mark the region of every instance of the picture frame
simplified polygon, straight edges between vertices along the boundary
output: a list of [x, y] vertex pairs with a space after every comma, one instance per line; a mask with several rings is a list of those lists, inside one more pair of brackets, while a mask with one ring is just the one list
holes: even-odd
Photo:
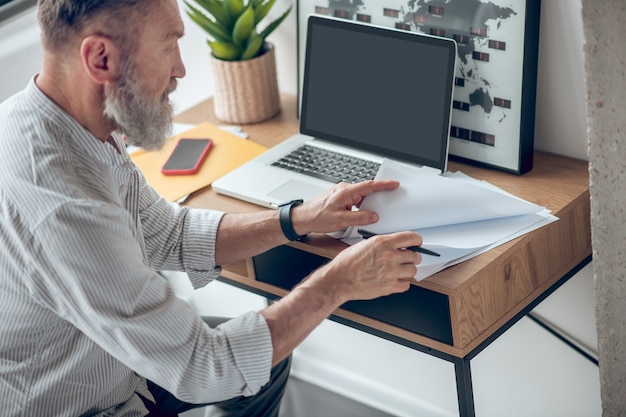
[[303, 74], [307, 18], [311, 13], [359, 21], [364, 23], [454, 38], [457, 43], [458, 52], [451, 122], [449, 156], [453, 159], [522, 175], [532, 169], [533, 161], [540, 7], [540, 0], [297, 0], [298, 70], [298, 96], [300, 97]]

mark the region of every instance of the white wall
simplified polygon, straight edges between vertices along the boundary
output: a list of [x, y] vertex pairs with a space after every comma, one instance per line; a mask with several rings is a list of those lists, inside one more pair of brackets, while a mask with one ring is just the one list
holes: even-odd
[[[539, 57], [535, 148], [580, 159], [587, 159], [587, 138], [585, 104], [583, 55], [582, 50], [583, 39], [579, 0], [544, 0], [542, 7], [541, 34]], [[0, 101], [19, 90], [41, 66], [41, 52], [34, 8], [0, 26]], [[187, 69], [187, 75], [179, 84], [179, 89], [171, 96], [179, 112], [209, 97], [213, 90], [208, 58], [209, 51], [203, 33], [183, 14], [186, 25], [186, 35], [181, 41], [181, 49]], [[295, 10], [270, 38], [277, 48], [279, 86], [282, 92], [296, 95], [297, 89], [297, 78], [296, 15]], [[275, 17], [290, 4], [290, 0], [278, 0], [272, 12]]]
[[[399, 416], [457, 416], [453, 366], [448, 363], [328, 321], [318, 328], [296, 352], [293, 371], [295, 375]], [[598, 370], [527, 319], [523, 320], [472, 361], [477, 413], [482, 416], [560, 416], [600, 416]], [[542, 6], [535, 148], [580, 159], [587, 159], [587, 139], [582, 45], [583, 41], [579, 0], [544, 0]], [[591, 267], [587, 267], [541, 305], [535, 312], [560, 328], [592, 353], [596, 350], [595, 316]], [[42, 64], [34, 11], [30, 11], [0, 27], [0, 100], [21, 89]], [[181, 41], [181, 49], [188, 73], [172, 96], [178, 112], [188, 108], [210, 96], [213, 88], [208, 61], [208, 49], [201, 31], [184, 16], [187, 34]], [[193, 295], [185, 284], [179, 289], [202, 313], [231, 315], [263, 305], [263, 299], [216, 282]], [[292, 94], [297, 93], [296, 9], [271, 37], [277, 49], [279, 85], [282, 92]], [[291, 3], [287, 0], [278, 0], [273, 12], [275, 17]]]
[[24, 87], [32, 75], [41, 68], [42, 54], [39, 42], [39, 29], [36, 23], [36, 14], [33, 8], [0, 25], [0, 102]]
[[583, 54], [583, 33], [580, 0], [543, 0], [541, 10], [540, 39], [536, 115], [536, 127], [535, 144], [538, 149], [579, 159], [588, 160], [587, 146], [586, 101]]

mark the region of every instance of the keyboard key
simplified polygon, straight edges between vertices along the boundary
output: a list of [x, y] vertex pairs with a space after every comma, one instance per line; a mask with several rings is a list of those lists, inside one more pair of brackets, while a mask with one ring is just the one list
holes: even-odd
[[272, 164], [274, 166], [322, 179], [330, 182], [337, 183], [342, 181], [353, 183], [373, 179], [377, 172], [380, 164], [370, 161], [353, 157], [339, 153], [322, 149], [307, 145], [303, 145]]

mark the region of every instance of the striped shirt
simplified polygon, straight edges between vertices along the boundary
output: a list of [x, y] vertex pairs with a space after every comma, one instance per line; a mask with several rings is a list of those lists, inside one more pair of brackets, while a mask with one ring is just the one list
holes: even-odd
[[[166, 202], [147, 184], [126, 153], [119, 154], [111, 144], [101, 142], [41, 92], [33, 81], [22, 91], [0, 105], [0, 407], [3, 416], [142, 416], [147, 413], [139, 395], [152, 399], [146, 384], [147, 378], [186, 402], [205, 403], [256, 393], [269, 379], [272, 349], [268, 326], [259, 312], [249, 312], [211, 331], [189, 306], [175, 296], [168, 284], [155, 270], [178, 270], [187, 272], [195, 288], [203, 286], [218, 276], [221, 268], [214, 263], [214, 248], [218, 224], [223, 213], [185, 208]], [[113, 138], [123, 148], [121, 137]]]

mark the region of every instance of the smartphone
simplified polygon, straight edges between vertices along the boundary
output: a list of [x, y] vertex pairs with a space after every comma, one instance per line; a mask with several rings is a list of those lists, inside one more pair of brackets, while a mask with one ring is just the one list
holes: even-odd
[[161, 169], [161, 172], [166, 175], [187, 175], [196, 173], [212, 147], [213, 141], [208, 138], [199, 139], [181, 138]]

